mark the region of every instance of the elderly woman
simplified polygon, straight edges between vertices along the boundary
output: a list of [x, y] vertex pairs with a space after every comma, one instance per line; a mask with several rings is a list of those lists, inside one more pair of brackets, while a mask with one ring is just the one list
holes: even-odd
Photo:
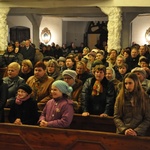
[[32, 88], [32, 96], [37, 103], [39, 109], [42, 110], [43, 110], [44, 107], [46, 103], [50, 98], [51, 100], [50, 93], [51, 89], [51, 85], [54, 80], [53, 78], [48, 76], [47, 73], [46, 65], [41, 61], [40, 61], [36, 63], [34, 67], [34, 75], [29, 78], [28, 79], [26, 83]]
[[150, 80], [146, 79], [146, 75], [147, 75], [145, 70], [143, 68], [139, 67], [135, 67], [135, 68], [131, 70], [131, 72], [136, 74], [138, 77], [141, 83], [143, 88], [148, 95], [150, 96]]
[[62, 79], [61, 73], [60, 72], [60, 68], [57, 61], [53, 59], [52, 59], [48, 61], [47, 66], [47, 72], [48, 76], [52, 77], [54, 80]]
[[76, 71], [72, 70], [65, 70], [64, 72], [63, 70], [62, 77], [63, 75], [63, 80], [67, 83], [69, 83], [67, 84], [73, 88], [73, 91], [71, 93], [71, 99], [72, 99], [74, 103], [74, 107], [75, 113], [81, 113], [81, 105], [80, 96], [82, 89], [82, 81], [76, 78], [77, 74]]
[[117, 87], [120, 82], [120, 81], [116, 79], [116, 75], [114, 69], [110, 67], [107, 67], [106, 70], [106, 79], [114, 84], [115, 90], [117, 90]]
[[5, 82], [8, 86], [8, 95], [6, 105], [6, 107], [10, 107], [11, 105], [15, 100], [16, 95], [18, 87], [22, 84], [25, 83], [25, 80], [19, 76], [20, 68], [21, 68], [19, 63], [15, 62], [13, 62], [9, 64], [8, 67], [7, 72], [7, 76], [3, 78], [4, 84]]
[[108, 81], [105, 76], [106, 72], [106, 67], [103, 65], [97, 65], [95, 66], [94, 77], [88, 78], [84, 84], [83, 87], [81, 95], [81, 102], [83, 111], [82, 116], [89, 116], [90, 114], [94, 115], [98, 115], [101, 117], [113, 116], [113, 110], [115, 98], [115, 91], [113, 83]]
[[32, 62], [28, 59], [24, 59], [22, 62], [21, 71], [19, 75], [20, 75], [26, 82], [28, 78], [34, 74], [33, 71], [33, 67]]
[[104, 66], [105, 65], [107, 67], [109, 65], [108, 62], [106, 62], [105, 52], [103, 50], [99, 50], [96, 54], [96, 60], [100, 60]]

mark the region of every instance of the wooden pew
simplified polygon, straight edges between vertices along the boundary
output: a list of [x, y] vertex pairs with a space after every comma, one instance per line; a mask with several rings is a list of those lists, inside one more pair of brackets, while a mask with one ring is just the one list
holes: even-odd
[[[114, 132], [114, 133], [116, 132], [116, 128], [112, 117], [106, 118], [101, 118], [95, 115], [87, 116], [89, 117], [84, 117], [80, 114], [74, 114], [73, 120], [70, 126], [70, 129], [88, 130], [98, 131], [109, 132]], [[8, 123], [9, 123], [8, 118], [9, 110], [10, 110], [9, 108], [5, 108], [5, 122]], [[42, 111], [39, 111], [39, 115], [41, 112]]]
[[[81, 116], [81, 114], [74, 114], [73, 120], [71, 124], [69, 129], [82, 130], [100, 131], [103, 132], [110, 132], [115, 133], [116, 131], [116, 127], [113, 120], [113, 117], [105, 118], [100, 118], [99, 116], [93, 115], [86, 117]], [[5, 122], [8, 123], [8, 118], [9, 110], [10, 110], [9, 108], [5, 108]], [[150, 136], [150, 127], [147, 132], [147, 136]], [[42, 111], [39, 111], [39, 115], [41, 112]]]
[[0, 149], [17, 150], [83, 150], [92, 150], [90, 149], [96, 150], [146, 150], [150, 149], [150, 137], [133, 137], [115, 134], [116, 133], [90, 131], [84, 130], [61, 129], [51, 128], [43, 128], [36, 126], [26, 126], [28, 125], [19, 126], [7, 123], [0, 123]]
[[71, 129], [87, 130], [97, 131], [110, 132], [114, 132], [114, 133], [116, 132], [116, 128], [113, 120], [113, 117], [105, 118], [100, 118], [99, 116], [93, 115], [86, 117], [84, 117], [80, 114], [75, 114], [72, 122], [70, 126]]

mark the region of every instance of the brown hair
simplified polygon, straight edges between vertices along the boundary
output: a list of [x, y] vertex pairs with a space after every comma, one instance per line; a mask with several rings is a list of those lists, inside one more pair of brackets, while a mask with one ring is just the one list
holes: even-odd
[[94, 72], [97, 71], [103, 71], [105, 75], [106, 73], [106, 66], [102, 65], [96, 65], [94, 68]]
[[123, 63], [117, 67], [119, 68], [126, 67], [126, 69], [128, 69], [128, 65], [126, 63]]
[[27, 65], [30, 69], [33, 69], [33, 65], [31, 61], [29, 59], [25, 59], [22, 61], [22, 65], [23, 64]]
[[48, 61], [47, 67], [54, 66], [55, 69], [54, 73], [55, 71], [58, 72], [60, 71], [60, 66], [59, 66], [57, 61], [53, 59], [52, 59]]
[[133, 103], [135, 107], [133, 107], [135, 111], [138, 110], [143, 110], [141, 111], [145, 112], [147, 105], [148, 107], [149, 98], [148, 96], [143, 89], [137, 75], [134, 73], [127, 73], [124, 78], [123, 80], [121, 89], [116, 99], [116, 101], [118, 101], [120, 105], [119, 108], [119, 112], [121, 116], [122, 114], [124, 109], [122, 108], [124, 108], [124, 104], [126, 100], [126, 95], [128, 92], [126, 91], [125, 84], [125, 79], [128, 78], [132, 79], [133, 80], [135, 85], [134, 84], [134, 89], [132, 93], [132, 95]]
[[88, 70], [85, 63], [82, 61], [80, 61], [76, 63], [76, 68], [78, 65], [82, 65], [83, 66], [83, 70], [84, 72]]
[[43, 63], [45, 62], [39, 61], [35, 64], [34, 68], [40, 67], [44, 69], [42, 70], [46, 70], [46, 65]]

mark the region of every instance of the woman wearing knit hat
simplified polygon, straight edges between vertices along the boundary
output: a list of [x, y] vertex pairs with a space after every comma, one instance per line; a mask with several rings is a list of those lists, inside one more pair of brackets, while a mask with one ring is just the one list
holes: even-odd
[[40, 117], [38, 122], [41, 127], [50, 127], [65, 128], [69, 126], [72, 121], [74, 112], [73, 107], [73, 101], [69, 99], [69, 96], [72, 91], [72, 87], [71, 87], [65, 82], [61, 80], [56, 80], [58, 81], [53, 82], [51, 89], [51, 94], [53, 98], [54, 99], [49, 100], [44, 108], [42, 113]]
[[19, 125], [25, 124], [30, 125], [36, 125], [38, 120], [38, 111], [36, 101], [35, 101], [30, 97], [31, 95], [32, 90], [29, 85], [25, 84], [23, 84], [19, 86], [17, 92], [16, 100], [15, 101], [12, 105], [10, 109], [9, 117], [9, 121], [12, 123]]
[[144, 69], [144, 68], [139, 67], [135, 67], [135, 68], [131, 70], [131, 72], [136, 74], [138, 77], [141, 83], [143, 88], [148, 95], [150, 96], [150, 80], [146, 78], [146, 74], [147, 75], [145, 70]]
[[82, 113], [81, 105], [80, 96], [82, 89], [82, 85], [83, 87], [82, 81], [76, 78], [77, 76], [77, 75], [76, 71], [72, 70], [68, 70], [70, 69], [63, 71], [62, 76], [63, 76], [63, 80], [67, 83], [69, 83], [67, 84], [73, 88], [73, 91], [71, 93], [71, 97], [74, 103], [74, 107], [75, 113]]

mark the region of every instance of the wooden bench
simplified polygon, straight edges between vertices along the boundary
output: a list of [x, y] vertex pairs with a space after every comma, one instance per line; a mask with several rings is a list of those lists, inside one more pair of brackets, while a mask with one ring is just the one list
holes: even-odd
[[115, 134], [116, 130], [116, 127], [113, 120], [113, 117], [105, 118], [100, 118], [100, 117], [95, 115], [91, 115], [87, 117], [84, 117], [80, 114], [74, 114], [74, 117], [72, 122], [70, 126], [71, 129], [89, 130], [96, 131], [110, 132], [114, 132]]
[[105, 132], [101, 132], [82, 130], [63, 129], [51, 128], [43, 128], [36, 126], [30, 126], [26, 125], [18, 126], [13, 124], [5, 123], [0, 123], [0, 149], [17, 150], [92, 150], [90, 149], [97, 150], [146, 150], [150, 149], [150, 137], [135, 137], [120, 135], [113, 133]]
[[[113, 117], [105, 118], [100, 118], [100, 117], [96, 115], [92, 115], [87, 117], [84, 117], [80, 114], [74, 114], [73, 120], [70, 126], [70, 129], [81, 130], [89, 130], [93, 131], [110, 132], [115, 133], [116, 131], [116, 127], [113, 120]], [[10, 110], [9, 108], [5, 108], [5, 122], [8, 123], [8, 118], [9, 110]], [[147, 132], [147, 136], [150, 136], [150, 127]], [[42, 111], [39, 111], [39, 115], [41, 112]]]
[[[84, 117], [80, 114], [74, 114], [73, 120], [70, 126], [70, 129], [88, 130], [99, 131], [110, 132], [114, 132], [114, 133], [116, 132], [116, 128], [112, 117], [106, 118], [101, 118], [95, 115], [87, 116], [89, 117]], [[9, 123], [8, 118], [9, 110], [10, 110], [9, 108], [5, 108], [5, 123]], [[42, 111], [39, 111], [39, 115], [41, 112]]]

